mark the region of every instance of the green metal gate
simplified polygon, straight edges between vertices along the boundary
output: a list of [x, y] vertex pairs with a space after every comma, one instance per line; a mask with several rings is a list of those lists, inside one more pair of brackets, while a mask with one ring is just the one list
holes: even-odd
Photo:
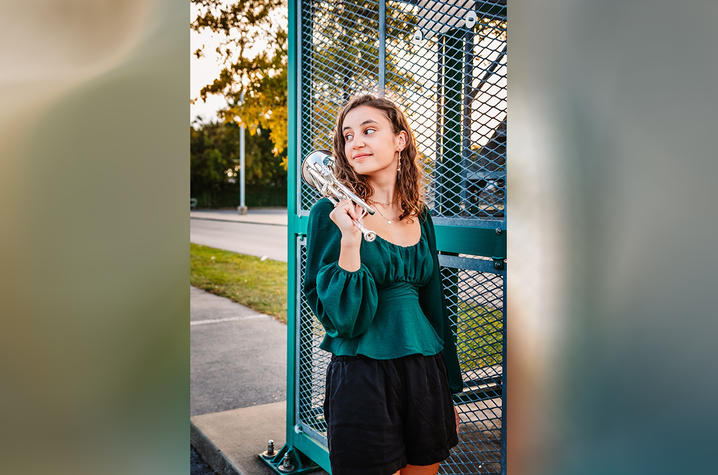
[[289, 0], [289, 242], [287, 426], [286, 443], [278, 455], [267, 461], [276, 471], [281, 459], [294, 463], [292, 474], [312, 469], [312, 461], [330, 472], [322, 407], [325, 375], [331, 355], [318, 348], [324, 332], [301, 294], [305, 257], [307, 215], [318, 195], [300, 179], [301, 159], [314, 149], [331, 149], [333, 124], [338, 110], [350, 97], [363, 92], [385, 94], [404, 109], [416, 136], [436, 232], [445, 293], [450, 305], [465, 390], [454, 398], [461, 417], [460, 441], [449, 459], [441, 464], [439, 473], [505, 473], [506, 447], [505, 401], [506, 177], [506, 68], [507, 29], [505, 1], [369, 0]]

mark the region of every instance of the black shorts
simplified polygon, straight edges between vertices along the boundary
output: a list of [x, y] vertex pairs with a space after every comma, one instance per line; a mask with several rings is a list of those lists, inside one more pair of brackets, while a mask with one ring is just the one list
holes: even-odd
[[452, 447], [458, 444], [453, 404], [449, 390], [446, 366], [440, 354], [429, 356], [415, 354], [395, 359], [379, 360], [362, 356], [341, 356], [333, 355], [327, 370], [324, 412], [328, 427], [327, 436], [332, 475], [390, 475], [406, 465], [431, 465], [447, 458]]

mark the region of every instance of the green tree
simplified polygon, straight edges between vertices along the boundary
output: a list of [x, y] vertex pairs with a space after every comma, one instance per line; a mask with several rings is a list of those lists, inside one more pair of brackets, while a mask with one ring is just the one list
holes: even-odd
[[[212, 123], [195, 123], [190, 129], [191, 196], [200, 199], [200, 207], [233, 206], [238, 203], [239, 195], [238, 179], [239, 175], [239, 128], [236, 123], [210, 122]], [[269, 193], [284, 197], [286, 193], [286, 172], [281, 166], [282, 157], [272, 154], [273, 143], [269, 137], [269, 130], [258, 127], [254, 135], [247, 135], [245, 142], [247, 201], [248, 205], [279, 204], [275, 199], [268, 203], [265, 195]]]
[[237, 163], [237, 138], [233, 139], [232, 134], [228, 133], [230, 127], [220, 123], [194, 125], [190, 129], [190, 165], [192, 194], [196, 195], [200, 191], [219, 191], [228, 180]]
[[[192, 0], [193, 4], [200, 7], [201, 13], [191, 22], [191, 28], [197, 31], [208, 29], [221, 35], [223, 40], [217, 51], [222, 60], [224, 68], [213, 82], [203, 87], [199, 95], [203, 101], [210, 94], [219, 94], [225, 97], [230, 105], [218, 113], [225, 122], [234, 122], [237, 115], [246, 126], [250, 134], [255, 135], [260, 130], [267, 131], [273, 144], [272, 153], [276, 156], [283, 156], [282, 165], [286, 171], [287, 127], [287, 59], [286, 0], [238, 0], [231, 4], [226, 4], [221, 0]], [[201, 48], [193, 53], [199, 58], [205, 53]]]

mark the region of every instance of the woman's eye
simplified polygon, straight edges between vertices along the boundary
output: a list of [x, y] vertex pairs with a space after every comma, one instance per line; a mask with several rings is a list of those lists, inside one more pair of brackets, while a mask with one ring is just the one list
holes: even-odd
[[371, 128], [369, 128], [365, 130], [365, 134], [369, 134], [375, 132], [375, 129]]
[[350, 141], [352, 139], [353, 135], [351, 134], [346, 134], [344, 138], [345, 138], [345, 141]]

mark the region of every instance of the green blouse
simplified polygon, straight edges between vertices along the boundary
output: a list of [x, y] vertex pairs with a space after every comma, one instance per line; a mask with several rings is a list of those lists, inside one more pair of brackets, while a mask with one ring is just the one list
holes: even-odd
[[391, 359], [413, 354], [434, 355], [441, 352], [448, 371], [449, 385], [452, 393], [461, 393], [463, 385], [456, 350], [455, 337], [452, 331], [443, 294], [433, 223], [427, 209], [420, 215], [421, 235], [419, 242], [412, 246], [398, 246], [378, 237], [372, 242], [363, 241], [360, 249], [361, 267], [352, 273], [338, 266], [341, 232], [329, 217], [334, 205], [324, 197], [312, 207], [309, 217], [307, 255], [303, 288], [308, 304], [327, 332], [319, 347], [336, 355], [363, 355], [377, 359]]

